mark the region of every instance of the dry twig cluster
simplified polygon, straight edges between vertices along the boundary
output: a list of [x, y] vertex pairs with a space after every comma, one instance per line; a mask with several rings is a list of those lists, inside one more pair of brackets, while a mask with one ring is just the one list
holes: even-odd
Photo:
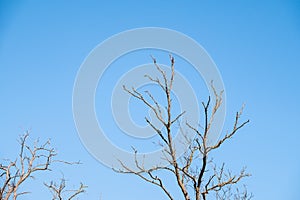
[[[28, 191], [21, 191], [21, 185], [30, 178], [34, 178], [34, 175], [39, 171], [51, 171], [50, 167], [53, 163], [58, 162], [71, 165], [75, 164], [79, 164], [79, 162], [68, 162], [61, 160], [54, 160], [55, 156], [57, 156], [55, 149], [51, 147], [50, 140], [40, 145], [38, 140], [32, 145], [28, 145], [27, 142], [29, 135], [28, 131], [25, 135], [21, 136], [19, 140], [20, 148], [19, 155], [14, 161], [8, 160], [4, 163], [0, 163], [0, 200], [7, 200], [11, 199], [15, 200], [21, 195], [31, 193]], [[66, 192], [65, 189], [65, 182], [64, 180], [58, 185], [52, 182], [49, 184], [45, 184], [53, 194], [53, 199], [57, 199], [62, 200], [62, 193]], [[86, 186], [81, 184], [78, 190], [70, 191], [67, 192], [71, 195], [67, 199], [72, 199], [79, 194], [85, 191]]]

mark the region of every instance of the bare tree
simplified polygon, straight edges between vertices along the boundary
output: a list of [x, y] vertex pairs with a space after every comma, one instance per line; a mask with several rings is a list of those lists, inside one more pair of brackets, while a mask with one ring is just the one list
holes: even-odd
[[76, 189], [66, 189], [66, 180], [63, 178], [62, 178], [59, 184], [52, 181], [49, 184], [45, 183], [44, 184], [50, 191], [52, 194], [52, 200], [61, 200], [65, 199], [67, 200], [71, 200], [78, 196], [79, 194], [84, 193], [86, 188], [88, 187], [81, 183], [80, 182], [80, 186]]
[[[237, 199], [247, 200], [252, 198], [252, 195], [247, 193], [247, 190], [240, 192], [238, 188], [232, 188], [245, 177], [251, 176], [246, 172], [244, 167], [238, 174], [233, 174], [228, 170], [225, 169], [224, 163], [218, 168], [210, 157], [212, 151], [220, 148], [222, 144], [236, 134], [237, 131], [247, 124], [249, 120], [240, 123], [239, 121], [242, 114], [242, 110], [236, 113], [235, 120], [232, 130], [220, 139], [215, 144], [210, 144], [208, 140], [208, 136], [211, 129], [212, 123], [222, 103], [222, 92], [218, 94], [212, 84], [212, 88], [215, 96], [215, 101], [212, 106], [210, 96], [207, 102], [202, 104], [204, 112], [204, 122], [202, 126], [194, 127], [187, 122], [182, 125], [179, 119], [186, 113], [184, 112], [176, 116], [172, 116], [172, 101], [171, 94], [173, 87], [175, 73], [174, 66], [175, 62], [173, 57], [170, 54], [171, 68], [171, 74], [168, 76], [166, 72], [157, 63], [153, 57], [153, 63], [161, 78], [145, 75], [148, 79], [159, 86], [163, 92], [166, 99], [167, 106], [165, 105], [167, 116], [163, 117], [163, 109], [149, 90], [142, 93], [133, 88], [131, 90], [123, 86], [124, 90], [133, 97], [139, 100], [146, 105], [149, 109], [153, 111], [156, 117], [163, 126], [163, 131], [156, 127], [146, 116], [145, 121], [150, 125], [160, 138], [160, 144], [164, 145], [165, 157], [170, 165], [167, 166], [159, 165], [148, 168], [144, 167], [143, 162], [138, 159], [138, 151], [134, 148], [135, 158], [135, 168], [130, 167], [120, 160], [121, 169], [113, 169], [120, 173], [133, 174], [152, 184], [158, 186], [166, 195], [170, 200], [179, 199], [174, 197], [167, 185], [164, 176], [157, 172], [163, 171], [175, 178], [177, 185], [185, 200], [189, 200], [193, 199], [198, 200], [206, 200], [210, 195], [216, 199]], [[184, 155], [177, 159], [176, 151], [176, 147], [172, 139], [172, 127], [175, 123], [180, 124], [181, 132], [185, 133], [182, 126], [186, 124], [186, 131], [193, 131], [197, 137], [192, 138], [186, 137], [186, 141], [188, 148]]]
[[40, 144], [39, 140], [35, 141], [33, 145], [29, 145], [27, 142], [29, 136], [29, 132], [25, 132], [27, 133], [19, 138], [20, 149], [18, 157], [14, 160], [7, 160], [3, 163], [0, 163], [0, 200], [7, 200], [11, 199], [15, 200], [21, 195], [31, 193], [28, 191], [20, 191], [22, 184], [30, 178], [34, 178], [34, 174], [39, 171], [51, 171], [50, 167], [53, 163], [58, 162], [71, 165], [74, 164], [79, 164], [79, 162], [68, 162], [54, 159], [57, 155], [57, 153], [53, 147], [52, 148], [49, 140], [44, 143]]

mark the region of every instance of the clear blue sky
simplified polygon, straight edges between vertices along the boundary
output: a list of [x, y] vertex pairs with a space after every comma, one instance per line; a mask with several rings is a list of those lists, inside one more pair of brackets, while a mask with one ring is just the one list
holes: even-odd
[[[179, 31], [193, 38], [207, 50], [219, 68], [226, 88], [228, 117], [225, 126], [225, 130], [230, 127], [234, 113], [246, 102], [244, 119], [250, 118], [251, 123], [220, 151], [217, 158], [225, 161], [231, 169], [237, 169], [246, 165], [253, 176], [245, 182], [258, 200], [273, 199], [299, 199], [300, 161], [299, 157], [300, 135], [299, 129], [300, 97], [299, 88], [300, 60], [300, 5], [299, 1], [198, 1], [109, 1], [105, 2], [95, 1], [88, 2], [84, 1], [13, 1], [0, 1], [0, 113], [1, 137], [0, 158], [14, 158], [18, 146], [16, 140], [24, 130], [32, 129], [31, 138], [52, 139], [52, 144], [58, 149], [60, 157], [67, 160], [80, 160], [84, 163], [78, 167], [58, 166], [54, 176], [59, 177], [62, 173], [68, 179], [71, 187], [81, 181], [89, 186], [87, 194], [82, 195], [82, 199], [98, 199], [101, 195], [103, 200], [120, 199], [142, 199], [146, 200], [165, 199], [164, 194], [158, 189], [133, 176], [116, 174], [93, 158], [84, 148], [77, 134], [72, 115], [72, 90], [77, 71], [84, 59], [95, 46], [112, 35], [128, 29], [151, 26], [169, 28]], [[38, 174], [36, 180], [25, 186], [33, 193], [20, 199], [41, 199], [41, 196], [50, 197], [48, 192], [40, 183], [53, 179], [49, 175]]]

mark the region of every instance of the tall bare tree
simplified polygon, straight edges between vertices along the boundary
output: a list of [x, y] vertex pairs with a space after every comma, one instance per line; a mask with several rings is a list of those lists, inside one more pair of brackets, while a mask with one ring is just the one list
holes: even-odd
[[135, 158], [135, 168], [130, 167], [120, 160], [121, 169], [113, 169], [120, 173], [133, 174], [141, 178], [147, 182], [158, 186], [166, 195], [171, 200], [179, 199], [174, 196], [166, 183], [166, 177], [157, 172], [163, 171], [175, 178], [177, 187], [185, 200], [205, 200], [209, 197], [222, 200], [229, 199], [237, 199], [247, 200], [252, 198], [252, 194], [249, 194], [246, 189], [240, 192], [239, 187], [232, 187], [237, 184], [245, 177], [251, 176], [246, 172], [244, 167], [238, 174], [233, 174], [228, 170], [225, 169], [224, 163], [218, 168], [210, 157], [212, 151], [220, 148], [222, 144], [236, 134], [238, 130], [245, 126], [250, 121], [248, 120], [240, 123], [240, 118], [242, 114], [242, 110], [235, 115], [235, 121], [232, 130], [213, 144], [209, 144], [208, 137], [214, 118], [222, 103], [222, 92], [218, 94], [212, 84], [212, 88], [215, 96], [215, 101], [211, 102], [210, 96], [207, 102], [202, 104], [204, 112], [204, 121], [203, 126], [195, 127], [186, 122], [186, 130], [195, 132], [196, 137], [192, 138], [186, 137], [185, 141], [181, 141], [187, 143], [188, 149], [183, 156], [177, 159], [176, 151], [176, 147], [172, 138], [172, 128], [175, 123], [179, 123], [182, 130], [183, 126], [179, 119], [186, 113], [184, 112], [176, 116], [172, 116], [172, 100], [171, 96], [175, 75], [174, 65], [175, 63], [174, 57], [170, 55], [171, 67], [170, 65], [171, 73], [168, 77], [166, 72], [157, 63], [155, 58], [153, 58], [153, 64], [158, 71], [161, 77], [153, 77], [145, 75], [148, 79], [159, 86], [163, 92], [166, 99], [167, 105], [165, 105], [167, 116], [163, 117], [163, 109], [149, 90], [144, 93], [139, 92], [134, 88], [128, 89], [123, 85], [124, 90], [147, 106], [152, 111], [163, 126], [164, 131], [155, 126], [146, 116], [145, 121], [150, 125], [160, 138], [160, 144], [164, 144], [166, 158], [169, 164], [168, 166], [158, 165], [148, 168], [143, 165], [143, 161], [139, 160], [137, 155], [138, 151], [134, 148]]
[[[8, 200], [12, 199], [15, 200], [21, 195], [31, 193], [28, 191], [21, 191], [21, 185], [29, 179], [34, 177], [35, 173], [41, 171], [51, 171], [50, 167], [53, 163], [58, 162], [71, 165], [74, 164], [79, 164], [79, 162], [68, 162], [54, 159], [57, 155], [57, 153], [53, 147], [52, 148], [49, 140], [41, 144], [37, 139], [32, 146], [27, 143], [29, 132], [25, 132], [27, 133], [19, 138], [20, 149], [18, 157], [14, 160], [6, 160], [0, 164], [0, 200]], [[81, 184], [80, 188], [72, 193], [77, 195], [78, 191], [83, 192], [85, 187]], [[50, 189], [54, 188], [55, 184], [51, 183], [46, 186]], [[64, 182], [59, 185], [64, 185], [63, 190], [65, 186]]]

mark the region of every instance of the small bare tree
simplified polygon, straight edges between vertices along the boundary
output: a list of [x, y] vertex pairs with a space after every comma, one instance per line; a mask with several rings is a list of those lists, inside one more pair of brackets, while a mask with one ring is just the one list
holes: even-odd
[[234, 136], [236, 132], [249, 122], [249, 120], [239, 123], [242, 111], [236, 113], [233, 129], [215, 143], [211, 145], [208, 140], [208, 136], [215, 116], [222, 102], [222, 92], [218, 94], [212, 84], [212, 89], [214, 90], [215, 100], [211, 108], [211, 98], [208, 99], [207, 103], [202, 103], [204, 111], [204, 121], [203, 126], [195, 127], [186, 122], [187, 130], [195, 133], [196, 137], [192, 138], [186, 138], [188, 149], [180, 159], [177, 159], [176, 151], [176, 147], [172, 139], [172, 127], [175, 123], [179, 123], [182, 131], [182, 126], [179, 120], [184, 114], [184, 112], [176, 116], [172, 116], [172, 100], [171, 95], [175, 74], [174, 66], [175, 62], [173, 57], [170, 54], [171, 68], [171, 73], [168, 77], [166, 70], [165, 72], [153, 57], [154, 66], [161, 76], [161, 78], [145, 75], [148, 79], [156, 84], [160, 87], [164, 94], [167, 102], [166, 109], [167, 116], [163, 118], [163, 109], [149, 90], [144, 93], [138, 92], [134, 87], [130, 90], [123, 86], [124, 90], [133, 97], [139, 100], [146, 105], [149, 109], [153, 111], [157, 119], [162, 123], [164, 131], [155, 126], [146, 116], [145, 121], [149, 124], [161, 139], [160, 143], [164, 145], [166, 158], [169, 164], [168, 166], [161, 166], [159, 165], [148, 168], [144, 168], [143, 161], [137, 159], [138, 151], [134, 149], [135, 157], [135, 168], [128, 167], [124, 162], [120, 161], [122, 167], [114, 170], [120, 173], [133, 174], [152, 184], [158, 186], [166, 195], [171, 200], [179, 199], [173, 196], [170, 189], [165, 183], [164, 176], [156, 172], [163, 171], [175, 178], [177, 185], [185, 200], [205, 200], [210, 196], [221, 200], [230, 199], [239, 200], [237, 199], [247, 200], [252, 198], [252, 194], [248, 194], [246, 189], [241, 193], [237, 186], [234, 190], [232, 186], [238, 183], [245, 177], [251, 176], [246, 172], [244, 168], [236, 175], [232, 174], [229, 170], [225, 170], [225, 165], [223, 164], [218, 168], [210, 157], [211, 152], [220, 148], [223, 143]]
[[76, 189], [66, 189], [66, 182], [65, 178], [62, 178], [59, 184], [52, 181], [49, 184], [45, 183], [44, 184], [50, 191], [52, 194], [52, 200], [61, 200], [65, 199], [67, 200], [71, 200], [78, 196], [79, 194], [84, 193], [86, 188], [88, 187], [81, 183], [80, 182], [80, 186]]
[[15, 200], [21, 195], [31, 193], [28, 191], [20, 191], [22, 184], [30, 178], [34, 178], [34, 174], [39, 171], [51, 171], [50, 167], [53, 163], [58, 162], [71, 165], [74, 164], [79, 164], [79, 162], [68, 162], [60, 160], [53, 160], [57, 155], [55, 149], [51, 147], [49, 140], [42, 144], [39, 144], [39, 140], [35, 141], [33, 145], [30, 145], [26, 142], [29, 136], [29, 132], [25, 132], [27, 133], [19, 138], [20, 149], [18, 157], [14, 160], [7, 160], [3, 163], [0, 163], [0, 200], [7, 200], [11, 199]]

